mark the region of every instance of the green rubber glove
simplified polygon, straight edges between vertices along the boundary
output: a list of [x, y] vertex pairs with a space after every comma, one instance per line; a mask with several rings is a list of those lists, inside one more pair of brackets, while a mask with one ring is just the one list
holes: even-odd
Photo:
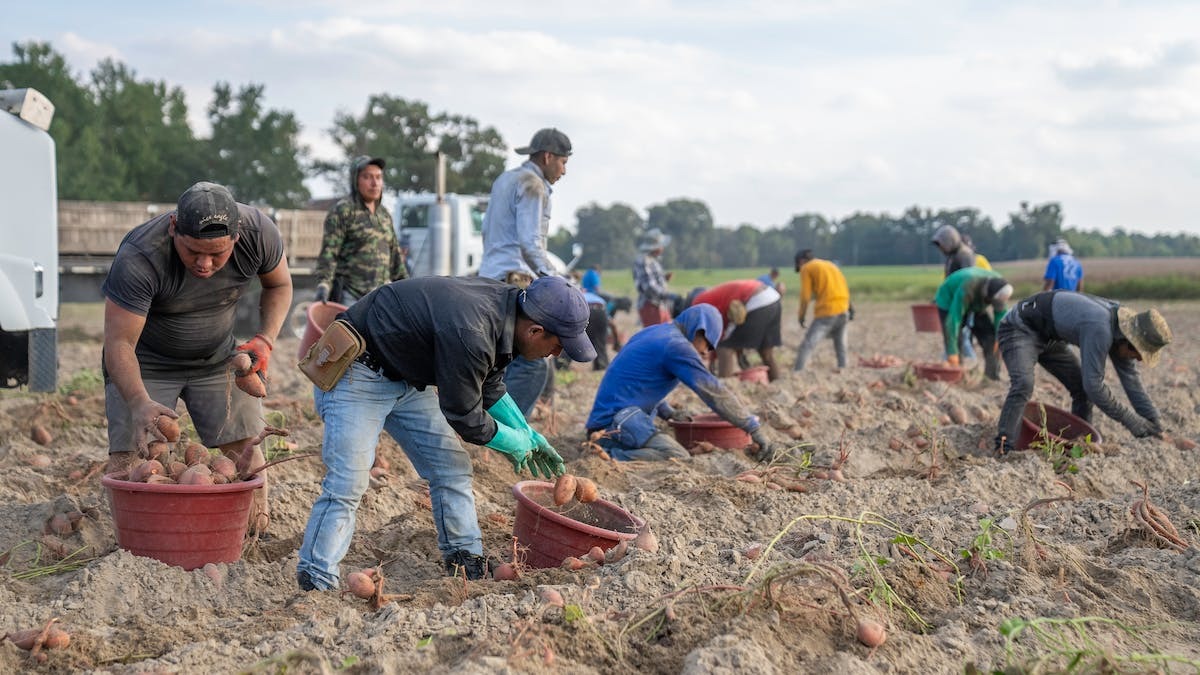
[[536, 445], [532, 452], [532, 456], [529, 461], [529, 467], [534, 476], [538, 477], [540, 472], [542, 478], [551, 479], [565, 474], [565, 465], [561, 457], [545, 437], [535, 430], [531, 430], [531, 436]]
[[488, 414], [492, 416], [497, 421], [513, 428], [530, 431], [530, 426], [518, 406], [509, 394], [505, 393], [493, 406], [487, 409]]
[[504, 454], [512, 464], [515, 473], [520, 474], [523, 469], [527, 467], [530, 458], [531, 450], [535, 445], [528, 430], [514, 428], [498, 422], [496, 434], [485, 446]]

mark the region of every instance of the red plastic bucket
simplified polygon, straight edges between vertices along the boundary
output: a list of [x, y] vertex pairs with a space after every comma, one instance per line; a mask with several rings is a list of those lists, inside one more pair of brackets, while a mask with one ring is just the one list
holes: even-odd
[[668, 422], [673, 429], [677, 440], [686, 448], [690, 448], [702, 441], [706, 441], [715, 446], [728, 449], [743, 449], [751, 443], [750, 435], [745, 431], [734, 426], [717, 415], [709, 413], [694, 416], [691, 421], [680, 421], [672, 420]]
[[918, 332], [941, 332], [942, 327], [938, 309], [936, 304], [928, 303], [930, 304], [917, 304], [911, 305], [912, 312], [915, 329]]
[[1052, 442], [1070, 443], [1076, 439], [1082, 439], [1090, 434], [1092, 442], [1102, 442], [1101, 434], [1087, 422], [1065, 410], [1052, 406], [1030, 401], [1023, 410], [1020, 429], [1015, 446], [1018, 450], [1027, 450], [1034, 441], [1044, 440], [1042, 410], [1045, 410], [1045, 428]]
[[522, 481], [513, 486], [513, 493], [517, 502], [514, 532], [519, 544], [526, 549], [525, 563], [534, 568], [552, 568], [560, 566], [565, 558], [584, 556], [593, 546], [607, 550], [623, 540], [633, 541], [644, 521], [609, 501], [601, 499], [585, 504], [573, 500], [560, 507], [553, 505], [553, 484], [541, 481]]
[[208, 563], [234, 562], [240, 559], [254, 490], [262, 487], [264, 480], [260, 474], [250, 480], [211, 486], [195, 485], [147, 484], [122, 480], [128, 473], [120, 472], [102, 476], [102, 483], [108, 493], [118, 545], [133, 554], [148, 557], [189, 570], [197, 569]]
[[767, 366], [755, 366], [740, 371], [738, 374], [740, 380], [754, 383], [769, 384], [769, 370]]
[[913, 366], [914, 371], [918, 377], [926, 380], [946, 382], [956, 382], [962, 379], [964, 371], [961, 367], [945, 365], [934, 363], [915, 363]]
[[336, 318], [339, 313], [349, 308], [344, 305], [333, 302], [313, 302], [308, 307], [306, 311], [307, 320], [305, 330], [300, 342], [298, 354], [298, 359], [302, 360], [307, 354], [310, 348], [323, 334], [325, 330]]

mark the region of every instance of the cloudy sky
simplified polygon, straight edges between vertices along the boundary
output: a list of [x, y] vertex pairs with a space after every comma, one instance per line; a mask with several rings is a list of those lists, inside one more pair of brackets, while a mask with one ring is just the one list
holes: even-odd
[[[573, 227], [575, 209], [589, 203], [625, 203], [639, 209], [680, 196], [708, 203], [718, 225], [779, 226], [796, 213], [815, 212], [837, 219], [857, 211], [899, 213], [913, 204], [936, 209], [974, 206], [1001, 225], [1021, 201], [1062, 203], [1068, 226], [1109, 231], [1117, 227], [1143, 232], [1200, 232], [1200, 168], [1200, 3], [1147, 0], [972, 1], [746, 0], [610, 0], [600, 3], [409, 1], [356, 3], [315, 0], [244, 0], [197, 5], [119, 0], [46, 2], [18, 17], [5, 11], [0, 40], [48, 40], [82, 74], [105, 56], [124, 61], [142, 78], [161, 79], [184, 88], [199, 133], [214, 82], [265, 83], [268, 106], [294, 111], [304, 126], [303, 139], [318, 157], [336, 155], [326, 133], [336, 111], [360, 114], [370, 93], [427, 101], [433, 110], [467, 115], [498, 129], [511, 148], [523, 145], [538, 127], [557, 126], [569, 134], [575, 147], [568, 174], [555, 188], [554, 224]], [[318, 195], [334, 189], [314, 183]]]

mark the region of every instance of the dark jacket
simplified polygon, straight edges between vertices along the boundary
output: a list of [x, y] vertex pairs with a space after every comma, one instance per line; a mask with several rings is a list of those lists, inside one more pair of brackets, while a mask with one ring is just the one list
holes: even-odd
[[453, 429], [469, 442], [483, 445], [496, 434], [496, 422], [485, 412], [507, 392], [502, 379], [504, 369], [514, 358], [518, 287], [482, 277], [424, 277], [389, 283], [373, 291], [338, 316], [349, 321], [365, 339], [368, 353], [381, 365], [387, 378], [404, 381], [422, 391], [426, 386], [437, 386], [441, 411]]

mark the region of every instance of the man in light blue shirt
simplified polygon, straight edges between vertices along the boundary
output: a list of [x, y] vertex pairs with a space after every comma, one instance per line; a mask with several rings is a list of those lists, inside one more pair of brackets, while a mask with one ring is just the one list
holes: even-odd
[[[546, 252], [546, 243], [550, 221], [552, 185], [565, 175], [567, 162], [572, 150], [571, 142], [565, 133], [553, 128], [546, 128], [538, 131], [528, 145], [515, 151], [529, 157], [519, 166], [503, 173], [494, 181], [483, 223], [484, 251], [479, 276], [500, 280], [525, 289], [535, 278], [557, 274]], [[514, 401], [526, 416], [530, 415], [551, 373], [547, 359], [530, 360], [518, 356], [505, 371], [505, 384]]]

